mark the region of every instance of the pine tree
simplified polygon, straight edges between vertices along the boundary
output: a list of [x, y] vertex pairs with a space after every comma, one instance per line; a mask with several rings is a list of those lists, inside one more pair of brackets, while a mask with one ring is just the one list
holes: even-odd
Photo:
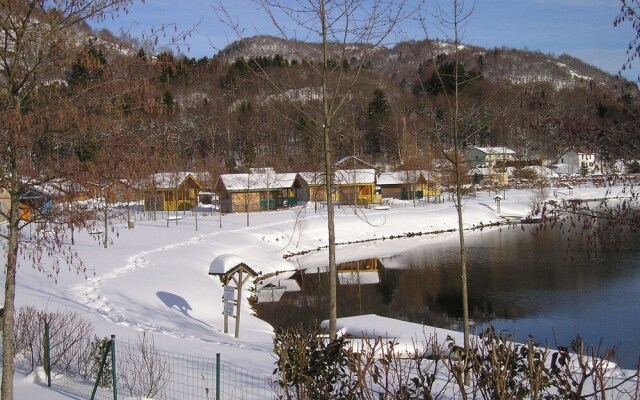
[[368, 121], [367, 127], [366, 144], [367, 153], [373, 156], [375, 156], [387, 151], [384, 147], [385, 137], [390, 124], [391, 114], [391, 109], [382, 89], [375, 89], [373, 100], [369, 103], [367, 115]]

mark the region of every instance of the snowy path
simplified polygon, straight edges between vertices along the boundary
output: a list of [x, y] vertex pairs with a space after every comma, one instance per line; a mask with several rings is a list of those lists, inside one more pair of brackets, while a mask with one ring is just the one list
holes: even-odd
[[[253, 250], [254, 258], [264, 258], [256, 245], [256, 237], [264, 246], [274, 241], [277, 248], [284, 247], [283, 242], [289, 238], [281, 235], [275, 239], [267, 237], [270, 233], [291, 231], [296, 219], [288, 219], [249, 227], [245, 226], [227, 230], [223, 229], [207, 234], [196, 233], [191, 237], [177, 243], [169, 244], [141, 251], [129, 257], [125, 264], [104, 268], [105, 272], [67, 289], [76, 301], [91, 312], [110, 322], [121, 326], [180, 339], [240, 347], [262, 351], [271, 351], [271, 346], [241, 343], [231, 340], [219, 329], [219, 316], [197, 306], [197, 301], [188, 300], [188, 311], [158, 301], [159, 293], [169, 296], [178, 289], [169, 287], [169, 292], [157, 292], [157, 284], [151, 289], [156, 293], [146, 293], [144, 287], [136, 288], [145, 294], [137, 297], [128, 290], [124, 290], [129, 281], [142, 282], [155, 282], [166, 280], [157, 278], [168, 268], [175, 268], [176, 260], [185, 259], [175, 254], [204, 253], [209, 263], [218, 254], [229, 251], [234, 251], [246, 255], [246, 248]], [[201, 268], [188, 268], [182, 272], [194, 281], [203, 281], [214, 289], [218, 286], [217, 279], [209, 278]], [[269, 253], [281, 259], [273, 250], [269, 249]], [[234, 244], [229, 247], [229, 240], [235, 236], [238, 240], [230, 240]], [[207, 297], [215, 298], [215, 289]], [[230, 324], [232, 333], [234, 320], [230, 320]], [[188, 234], [193, 235], [195, 231], [192, 227]], [[149, 298], [156, 300], [150, 303]], [[188, 221], [181, 224], [187, 225]]]

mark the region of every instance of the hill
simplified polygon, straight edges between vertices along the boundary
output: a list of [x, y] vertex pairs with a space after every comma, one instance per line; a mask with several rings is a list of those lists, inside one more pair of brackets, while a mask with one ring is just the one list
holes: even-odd
[[[113, 37], [108, 31], [94, 32], [82, 26], [77, 37], [77, 61], [55, 71], [57, 80], [75, 87], [88, 84], [99, 88], [106, 81], [129, 87], [123, 94], [114, 93], [105, 109], [122, 113], [120, 124], [143, 140], [153, 158], [146, 160], [149, 170], [166, 170], [168, 159], [180, 169], [207, 170], [214, 176], [224, 172], [245, 170], [249, 166], [270, 166], [280, 171], [317, 169], [322, 151], [320, 131], [313, 121], [320, 110], [319, 77], [315, 69], [320, 53], [320, 44], [286, 40], [269, 36], [258, 36], [242, 39], [228, 46], [212, 58], [195, 59], [167, 52], [144, 51], [136, 41]], [[459, 47], [465, 82], [461, 95], [463, 146], [506, 146], [514, 149], [522, 159], [553, 160], [570, 146], [591, 148], [606, 161], [638, 159], [640, 99], [636, 85], [606, 73], [575, 58], [504, 48], [487, 49], [467, 45]], [[391, 48], [377, 46], [363, 64], [364, 68], [334, 122], [334, 153], [336, 160], [354, 155], [383, 169], [409, 168], [430, 168], [442, 158], [442, 149], [450, 147], [447, 82], [438, 82], [436, 72], [445, 77], [451, 65], [452, 43], [425, 40], [399, 43]], [[351, 78], [360, 60], [358, 45], [348, 46], [342, 59], [340, 45], [330, 44], [331, 67]], [[100, 143], [110, 143], [109, 137], [100, 136]]]
[[[619, 84], [618, 78], [584, 62], [579, 59], [565, 54], [558, 56], [531, 51], [506, 48], [485, 49], [481, 47], [464, 45], [461, 49], [461, 59], [468, 66], [479, 69], [486, 79], [498, 83], [526, 84], [548, 82], [560, 88], [573, 87], [595, 81], [610, 87], [614, 87]], [[431, 59], [450, 54], [453, 48], [453, 44], [443, 41], [424, 40], [401, 42], [391, 48], [381, 47], [372, 55], [369, 68], [390, 78], [410, 80], [414, 79], [419, 68]], [[252, 57], [281, 55], [290, 61], [302, 55], [305, 59], [319, 61], [321, 50], [319, 43], [290, 42], [278, 37], [260, 35], [236, 41], [219, 52], [214, 58], [230, 65], [238, 58], [248, 59]], [[347, 59], [353, 57], [358, 51], [347, 51]], [[333, 52], [335, 57], [340, 49], [334, 45]]]

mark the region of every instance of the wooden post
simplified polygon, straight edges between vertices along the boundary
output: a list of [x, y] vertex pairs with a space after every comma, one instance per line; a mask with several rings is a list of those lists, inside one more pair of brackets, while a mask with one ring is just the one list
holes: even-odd
[[[228, 317], [227, 313], [223, 310], [224, 318], [224, 333], [227, 334], [228, 332]], [[223, 281], [224, 286], [227, 286], [229, 282], [228, 278]], [[226, 300], [223, 299], [223, 305]]]
[[236, 315], [235, 338], [239, 338], [240, 321], [240, 317], [242, 293], [242, 289], [244, 284], [251, 278], [251, 274], [249, 272], [243, 279], [243, 271], [239, 269], [237, 282], [234, 278], [237, 288]]
[[[240, 317], [242, 298], [242, 290], [243, 286], [249, 279], [259, 275], [244, 263], [240, 261], [234, 268], [230, 269], [225, 264], [229, 263], [230, 258], [238, 258], [237, 256], [227, 255], [220, 255], [210, 265], [209, 275], [218, 276], [225, 287], [229, 287], [230, 280], [235, 283], [235, 289], [238, 291], [236, 299], [236, 320], [235, 337], [239, 338]], [[224, 333], [228, 333], [228, 315], [233, 313], [226, 309], [228, 305], [232, 309], [233, 294], [226, 295], [227, 290], [225, 288], [225, 295], [222, 300], [225, 304], [224, 319]], [[240, 260], [231, 260], [235, 262]]]
[[236, 318], [235, 334], [235, 338], [239, 338], [240, 316], [241, 304], [242, 294], [243, 278], [243, 274], [241, 269], [238, 274], [238, 280], [236, 284], [237, 285]]

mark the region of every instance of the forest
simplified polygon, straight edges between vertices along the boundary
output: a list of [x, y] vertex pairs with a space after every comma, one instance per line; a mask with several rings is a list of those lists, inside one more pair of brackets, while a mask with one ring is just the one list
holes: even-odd
[[[322, 159], [321, 134], [309, 119], [320, 112], [320, 82], [313, 72], [315, 43], [307, 43], [309, 59], [286, 57], [287, 45], [280, 39], [262, 36], [240, 40], [214, 56], [196, 59], [166, 51], [153, 56], [120, 39], [116, 46], [109, 32], [91, 32], [85, 45], [74, 49], [74, 61], [48, 89], [65, 96], [65, 105], [72, 105], [74, 92], [100, 86], [90, 101], [81, 105], [84, 114], [102, 118], [103, 125], [77, 123], [72, 141], [67, 129], [48, 131], [38, 138], [33, 150], [45, 158], [55, 156], [113, 173], [125, 178], [142, 177], [151, 172], [189, 170], [206, 171], [212, 174], [247, 171], [251, 167], [271, 167], [284, 173], [317, 169]], [[392, 49], [382, 49], [369, 59], [334, 123], [333, 153], [337, 160], [354, 155], [383, 170], [437, 168], [443, 155], [452, 148], [447, 135], [450, 108], [447, 104], [454, 88], [454, 70], [458, 71], [461, 110], [460, 127], [463, 149], [478, 146], [506, 146], [515, 150], [521, 160], [527, 164], [550, 163], [569, 147], [588, 147], [606, 163], [621, 159], [630, 162], [637, 157], [639, 98], [636, 84], [605, 73], [568, 56], [555, 57], [534, 52], [509, 49], [463, 48], [457, 69], [448, 55], [451, 44], [424, 41], [399, 43]], [[328, 62], [329, 67], [348, 75], [357, 59]], [[129, 155], [127, 164], [108, 165], [113, 152]], [[245, 48], [266, 50], [249, 55]]]

